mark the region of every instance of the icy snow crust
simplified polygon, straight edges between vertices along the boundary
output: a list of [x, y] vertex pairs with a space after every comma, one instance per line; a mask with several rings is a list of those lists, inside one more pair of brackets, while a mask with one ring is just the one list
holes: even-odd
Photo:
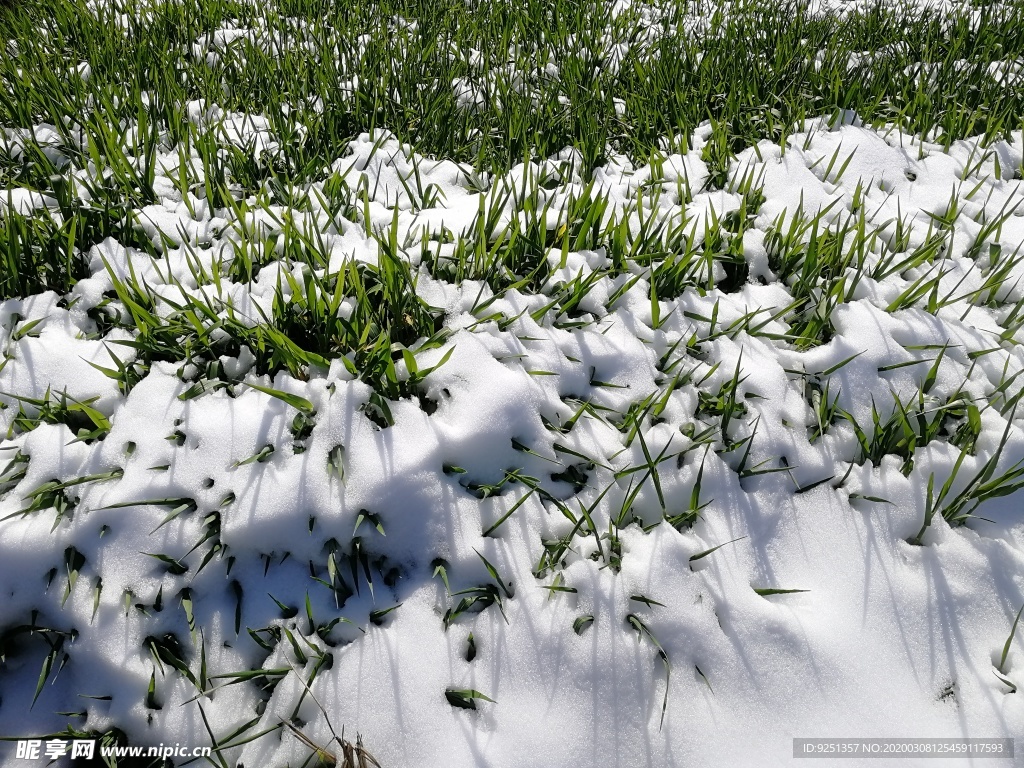
[[[698, 243], [712, 222], [740, 210], [745, 180], [759, 180], [764, 198], [741, 242], [749, 279], [731, 292], [692, 289], [652, 301], [648, 271], [636, 264], [616, 274], [605, 251], [551, 251], [551, 277], [540, 292], [511, 291], [472, 314], [491, 289], [479, 281], [450, 282], [427, 275], [420, 242], [449, 253], [483, 205], [500, 209], [498, 232], [516, 216], [515, 197], [498, 204], [497, 189], [536, 189], [548, 203], [545, 228], [559, 232], [569, 199], [583, 190], [572, 153], [515, 168], [506, 178], [480, 179], [454, 164], [416, 156], [386, 134], [363, 135], [333, 167], [346, 187], [368, 189], [371, 202], [350, 221], [323, 208], [313, 186], [303, 209], [269, 208], [247, 224], [269, 235], [287, 215], [321, 232], [331, 272], [350, 260], [378, 263], [379, 244], [365, 229], [394, 227], [424, 299], [445, 312], [448, 341], [415, 357], [420, 371], [445, 360], [419, 386], [436, 411], [411, 398], [390, 403], [393, 426], [371, 419], [371, 389], [338, 361], [306, 378], [256, 376], [248, 348], [221, 360], [234, 385], [194, 396], [195, 366], [158, 362], [126, 397], [101, 370], [132, 359], [126, 330], [88, 341], [103, 293], [131, 275], [153, 288], [163, 315], [190, 293], [255, 320], [271, 308], [279, 273], [302, 268], [271, 260], [249, 283], [196, 279], [230, 263], [239, 244], [231, 212], [180, 198], [172, 183], [178, 152], [161, 157], [156, 186], [165, 202], [139, 211], [141, 227], [166, 250], [160, 260], [109, 240], [88, 253], [93, 273], [63, 303], [53, 293], [0, 303], [1, 468], [10, 462], [0, 501], [0, 620], [5, 631], [30, 623], [68, 634], [47, 683], [30, 711], [46, 643], [21, 634], [0, 679], [0, 720], [7, 735], [63, 729], [72, 710], [77, 729], [122, 729], [134, 743], [231, 744], [271, 728], [270, 734], [223, 752], [232, 766], [302, 765], [310, 749], [279, 723], [287, 719], [317, 744], [358, 733], [383, 766], [778, 765], [790, 762], [792, 736], [1024, 736], [1024, 664], [1019, 632], [998, 677], [994, 672], [1024, 591], [1022, 492], [986, 500], [964, 526], [952, 527], [937, 513], [917, 544], [929, 494], [950, 477], [961, 451], [946, 438], [915, 447], [908, 472], [897, 456], [864, 461], [853, 421], [871, 431], [872, 406], [884, 419], [926, 387], [930, 407], [961, 394], [980, 406], [981, 431], [951, 483], [955, 494], [998, 452], [997, 476], [1024, 458], [1021, 415], [1009, 407], [1024, 358], [1009, 310], [1024, 297], [1024, 262], [1019, 259], [990, 303], [974, 301], [999, 255], [1017, 257], [1024, 241], [1021, 136], [983, 148], [977, 140], [959, 141], [948, 152], [910, 135], [866, 128], [849, 116], [809, 123], [782, 148], [766, 142], [739, 155], [722, 190], [713, 187], [701, 151], [710, 129], [697, 130], [689, 151], [640, 168], [619, 157], [596, 173], [596, 189], [611, 201], [604, 217], [685, 225]], [[832, 339], [800, 352], [785, 338], [793, 288], [774, 274], [765, 233], [819, 212], [823, 229], [860, 215], [877, 234], [864, 256], [869, 267], [922, 245], [952, 209], [948, 244], [937, 263], [865, 278], [832, 314]], [[63, 423], [18, 430], [19, 409], [62, 392], [107, 416], [112, 428], [102, 441], [79, 440]], [[558, 285], [597, 275], [573, 320], [544, 309]], [[808, 380], [850, 414], [814, 437]], [[935, 290], [944, 306], [891, 306], [929, 270], [945, 271]], [[33, 491], [54, 480], [68, 484], [61, 506], [19, 515]], [[722, 393], [733, 380], [742, 409], [727, 427], [701, 398]], [[296, 405], [249, 384], [299, 396], [310, 404], [314, 426], [303, 438], [294, 435]], [[260, 119], [219, 115], [267, 150], [275, 140]], [[445, 690], [478, 690], [475, 711], [451, 706]], [[413, 176], [438, 190], [426, 206], [408, 192]], [[634, 428], [618, 428], [629, 408], [653, 402]], [[547, 546], [568, 543], [549, 568], [538, 569]], [[47, 202], [16, 192], [13, 206], [46, 206]], [[161, 647], [176, 648], [189, 673], [176, 668]], [[696, 508], [692, 527], [665, 520]], [[209, 119], [210, 108], [195, 104], [193, 119]], [[463, 597], [490, 595], [459, 611]], [[753, 311], [758, 322], [732, 325]]]

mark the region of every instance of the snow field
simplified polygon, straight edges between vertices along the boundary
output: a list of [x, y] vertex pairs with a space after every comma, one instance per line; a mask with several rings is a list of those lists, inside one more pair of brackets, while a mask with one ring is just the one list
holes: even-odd
[[[1020, 60], [1001, 19], [1010, 6], [834, 3], [793, 7], [793, 30], [776, 30], [761, 6], [618, 2], [577, 28], [549, 8], [495, 52], [485, 30], [440, 30], [427, 12], [347, 18], [347, 26], [247, 4], [89, 3], [104, 42], [65, 34], [59, 10], [34, 38], [9, 42], [0, 72], [12, 98], [0, 105], [0, 269], [0, 368], [0, 736], [62, 732], [131, 742], [213, 745], [216, 766], [316, 765], [315, 744], [336, 757], [357, 734], [382, 766], [787, 765], [795, 736], [1022, 737], [1022, 635], [1014, 621], [1024, 602], [1024, 423], [1018, 407], [1024, 379], [1024, 141], [1012, 91]], [[876, 15], [906, 14], [906, 40], [866, 49], [881, 31], [813, 25]], [[832, 71], [861, 96], [858, 109], [834, 109], [822, 94]], [[110, 76], [137, 55], [143, 70], [182, 77], [117, 85]], [[801, 95], [753, 108], [775, 79], [804, 83]], [[689, 90], [662, 104], [656, 85], [683, 77]], [[705, 100], [724, 115], [701, 123], [686, 109]], [[138, 32], [143, 26], [168, 33], [167, 51]], [[737, 73], [732, 94], [715, 94], [721, 73]], [[63, 46], [90, 48], [89, 60], [65, 59]], [[741, 36], [750, 61], [724, 56]], [[0, 764], [17, 765], [12, 746], [0, 741]]]
[[[270, 312], [281, 272], [311, 267], [272, 260], [249, 282], [203, 281], [238, 257], [237, 228], [197, 200], [190, 210], [170, 194], [140, 213], [147, 237], [171, 236], [159, 258], [108, 240], [90, 254], [93, 276], [78, 283], [67, 303], [50, 293], [2, 303], [5, 457], [9, 457], [0, 558], [7, 624], [32, 623], [70, 659], [29, 710], [45, 644], [9, 657], [1, 712], [9, 731], [34, 732], [81, 692], [79, 729], [122, 729], [133, 742], [210, 742], [231, 733], [275, 732], [222, 753], [232, 764], [300, 764], [310, 751], [278, 723], [292, 721], [316, 744], [330, 741], [329, 725], [358, 733], [382, 764], [418, 765], [544, 765], [574, 758], [623, 764], [782, 764], [793, 735], [1020, 735], [1015, 641], [998, 677], [993, 672], [1021, 596], [1020, 494], [989, 498], [957, 528], [936, 514], [917, 543], [930, 483], [942, 486], [961, 454], [952, 494], [994, 457], [1000, 475], [1020, 465], [1024, 450], [1013, 382], [1023, 363], [1008, 317], [1021, 300], [1019, 259], [995, 288], [985, 278], [1024, 241], [1019, 199], [1020, 138], [991, 145], [959, 141], [949, 152], [909, 135], [864, 128], [853, 115], [837, 122], [813, 121], [781, 150], [767, 141], [737, 156], [723, 190], [709, 189], [700, 128], [688, 153], [636, 168], [620, 157], [596, 173], [589, 193], [608, 201], [603, 216], [637, 236], [648, 218], [680, 225], [697, 245], [757, 191], [763, 200], [739, 238], [749, 278], [727, 292], [714, 287], [651, 300], [650, 270], [633, 263], [618, 271], [606, 250], [550, 249], [548, 278], [538, 290], [494, 294], [483, 281], [449, 282], [427, 251], [451, 252], [443, 232], [470, 239], [478, 210], [491, 206], [500, 228], [515, 229], [520, 212], [496, 190], [529, 188], [541, 197], [545, 230], [559, 232], [583, 187], [570, 154], [515, 169], [480, 192], [457, 165], [420, 158], [385, 134], [361, 137], [334, 167], [343, 187], [367, 189], [368, 224], [394, 228], [423, 300], [444, 312], [445, 343], [411, 357], [425, 374], [414, 398], [390, 402], [390, 425], [371, 407], [372, 388], [337, 363], [296, 377], [257, 375], [248, 347], [220, 359], [225, 385], [194, 395], [203, 374], [195, 365], [156, 361], [126, 396], [104, 372], [133, 362], [132, 333], [117, 327], [97, 341], [91, 312], [116, 283], [150, 286], [157, 316], [172, 317], [188, 296], [201, 297], [217, 314]], [[861, 275], [854, 291], [832, 310], [830, 340], [800, 350], [788, 338], [787, 312], [800, 281], [774, 272], [770, 238], [804, 217], [834, 231], [860, 215], [875, 235], [847, 276]], [[920, 396], [926, 415], [957, 397], [979, 409], [981, 425], [971, 452], [953, 444], [956, 416], [928, 443], [912, 446], [910, 470], [895, 454], [865, 462], [857, 434]], [[314, 184], [299, 207], [253, 206], [250, 223], [270, 235], [289, 219], [321, 229], [325, 276], [347, 259], [378, 263], [381, 241], [360, 224], [332, 218]], [[20, 430], [18, 416], [58, 394], [97, 410], [110, 424], [101, 440], [81, 440], [62, 422]], [[869, 277], [925, 245], [947, 213], [952, 219], [935, 263]], [[845, 413], [816, 436], [808, 379]], [[924, 299], [892, 307], [925, 274], [945, 304], [930, 312]], [[65, 501], [20, 515], [33, 493], [56, 481]], [[436, 204], [420, 207], [406, 189], [412, 176], [440, 190]], [[571, 316], [550, 299], [594, 276]], [[452, 706], [444, 691], [480, 691], [475, 711]], [[720, 263], [696, 281], [723, 281]], [[908, 234], [896, 253], [896, 225]]]

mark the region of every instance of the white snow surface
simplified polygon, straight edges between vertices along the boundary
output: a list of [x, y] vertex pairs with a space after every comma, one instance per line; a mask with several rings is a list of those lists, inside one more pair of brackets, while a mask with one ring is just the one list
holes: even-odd
[[[270, 306], [277, 269], [273, 264], [252, 282], [199, 286], [189, 263], [232, 259], [231, 212], [189, 205], [158, 176], [162, 203], [141, 211], [154, 242], [161, 232], [174, 240], [160, 260], [108, 240], [88, 255], [93, 273], [65, 303], [53, 294], [0, 302], [0, 469], [20, 453], [28, 472], [0, 498], [0, 631], [31, 622], [74, 634], [66, 664], [30, 708], [46, 644], [25, 639], [3, 668], [0, 722], [5, 733], [121, 728], [134, 743], [210, 744], [258, 717], [253, 734], [295, 717], [309, 740], [327, 744], [332, 729], [360, 736], [382, 766], [768, 766], [790, 764], [793, 737], [1024, 737], [1024, 693], [1012, 694], [994, 672], [1024, 592], [1024, 492], [986, 501], [975, 518], [955, 529], [937, 515], [920, 546], [910, 544], [925, 515], [929, 476], [945, 483], [960, 451], [944, 440], [917, 447], [909, 476], [895, 457], [859, 463], [857, 438], [846, 420], [812, 443], [807, 430], [815, 422], [803, 393], [803, 374], [816, 375], [860, 423], [870, 423], [872, 404], [887, 417], [896, 398], [916, 394], [939, 348], [946, 346], [931, 395], [938, 403], [961, 389], [983, 404], [1024, 367], [1021, 333], [1000, 339], [1007, 311], [963, 299], [984, 285], [981, 265], [995, 247], [1017, 255], [1024, 244], [1021, 136], [984, 147], [978, 139], [957, 142], [949, 151], [895, 130], [872, 130], [856, 119], [809, 121], [784, 150], [768, 142], [750, 148], [732, 166], [725, 191], [710, 188], [698, 129], [688, 155], [667, 154], [659, 170], [615, 158], [595, 175], [611, 201], [607, 216], [627, 217], [638, 228], [639, 208], [665, 222], [686, 222], [700, 239], [707, 220], [738, 210], [744, 177], [762, 179], [765, 199], [743, 244], [752, 275], [736, 291], [661, 297], [656, 321], [643, 276], [609, 308], [607, 300], [624, 282], [604, 275], [583, 306], [583, 327], [557, 327], [551, 315], [530, 317], [548, 298], [510, 291], [487, 310], [518, 319], [503, 327], [470, 314], [482, 284], [456, 285], [420, 276], [419, 293], [445, 312], [450, 341], [417, 357], [421, 369], [452, 356], [425, 379], [424, 393], [438, 404], [429, 415], [414, 399], [391, 403], [394, 425], [382, 429], [365, 414], [371, 388], [335, 365], [304, 380], [250, 371], [249, 350], [223, 361], [234, 376], [308, 399], [315, 424], [300, 453], [293, 452], [295, 407], [244, 384], [183, 401], [196, 372], [159, 362], [126, 396], [97, 368], [132, 359], [121, 330], [99, 341], [89, 311], [129, 265], [160, 297], [205, 290], [253, 319]], [[863, 280], [854, 299], [834, 310], [832, 340], [802, 353], [784, 340], [746, 334], [712, 336], [757, 309], [765, 320], [793, 300], [770, 268], [763, 232], [802, 209], [838, 224], [863, 206], [869, 225], [894, 238], [898, 219], [912, 227], [910, 249], [921, 244], [936, 219], [958, 200], [954, 235], [943, 260], [942, 292], [953, 300], [934, 314], [918, 307], [886, 311], [924, 269]], [[363, 135], [334, 166], [346, 187], [369, 189], [371, 224], [388, 227], [397, 213], [398, 241], [417, 245], [404, 254], [418, 268], [420, 235], [467, 231], [483, 199], [505, 184], [533, 183], [547, 171], [559, 180], [548, 195], [550, 230], [563, 224], [566, 200], [583, 189], [572, 153], [516, 168], [507, 179], [471, 179], [468, 170], [415, 155], [387, 134]], [[698, 432], [716, 421], [698, 413], [698, 391], [692, 382], [667, 396], [661, 418], [642, 420], [641, 440], [612, 425], [613, 416], [666, 387], [657, 363], [675, 344], [697, 335], [700, 353], [685, 361], [709, 393], [729, 381], [738, 367], [746, 413], [729, 429], [739, 439], [756, 431], [746, 466], [777, 470], [739, 478], [738, 453], [693, 446], [688, 425]], [[102, 441], [82, 442], [62, 423], [19, 432], [17, 400], [61, 393], [91, 404], [112, 422]], [[631, 508], [637, 523], [620, 529], [621, 570], [607, 562], [613, 542], [595, 535], [577, 535], [561, 568], [539, 580], [533, 573], [548, 542], [575, 527], [553, 499], [577, 515], [586, 507], [599, 535], [642, 481]], [[333, 270], [349, 259], [377, 263], [377, 244], [359, 225], [317, 207], [292, 213], [322, 232]], [[1004, 436], [1000, 472], [1024, 459], [1024, 421], [984, 409], [976, 454], [960, 470], [966, 478], [988, 461]], [[224, 752], [231, 766], [301, 765], [310, 750], [286, 728]], [[172, 633], [197, 674], [202, 653], [212, 689], [201, 697], [184, 676], [153, 661], [146, 639]], [[68, 486], [73, 508], [56, 526], [54, 509], [16, 515], [41, 484], [122, 470], [123, 475]], [[510, 597], [444, 625], [461, 596], [449, 594], [435, 567], [443, 559], [451, 593], [490, 583], [492, 563]], [[608, 267], [603, 251], [552, 252], [553, 284]], [[511, 468], [538, 479], [544, 494], [506, 485], [505, 493], [478, 499], [466, 486], [499, 482]], [[232, 115], [232, 140], [275, 146], [267, 121]], [[266, 703], [253, 681], [229, 685], [231, 672], [285, 670]], [[1024, 632], [1011, 643], [1002, 677], [1024, 689]], [[693, 527], [678, 530], [662, 519], [687, 509], [697, 485], [705, 505]], [[222, 552], [200, 570], [207, 524], [219, 511]], [[565, 449], [593, 458], [580, 491], [552, 476], [581, 461]], [[268, 654], [245, 628], [287, 628], [296, 642], [282, 640]], [[335, 547], [337, 571], [358, 592], [339, 604], [327, 584]], [[968, 253], [984, 222], [1002, 212], [1013, 212], [987, 237], [981, 258]], [[1003, 303], [1024, 298], [1024, 259], [1004, 283]], [[476, 689], [477, 710], [453, 708], [445, 689]], [[563, 435], [545, 425], [566, 423], [585, 399], [597, 407]], [[46, 199], [0, 191], [3, 206], [45, 207]], [[428, 205], [409, 196], [414, 167], [424, 186], [437, 185]], [[373, 579], [344, 559], [357, 535]], [[165, 522], [169, 508], [145, 500], [184, 499], [194, 503]], [[344, 446], [344, 478], [330, 473], [327, 455]], [[85, 559], [66, 598], [72, 546]], [[166, 554], [189, 569], [183, 574], [151, 555]], [[154, 679], [159, 710], [146, 706], [147, 688]], [[196, 627], [190, 632], [182, 597], [190, 599]], [[491, 537], [481, 534], [522, 501]], [[170, 179], [177, 152], [161, 158]], [[647, 469], [656, 456], [660, 491]], [[243, 462], [272, 445], [266, 461]], [[314, 626], [344, 618], [319, 636]], [[803, 590], [762, 596], [755, 589]], [[594, 616], [578, 635], [573, 621]], [[327, 655], [307, 692], [319, 654]]]

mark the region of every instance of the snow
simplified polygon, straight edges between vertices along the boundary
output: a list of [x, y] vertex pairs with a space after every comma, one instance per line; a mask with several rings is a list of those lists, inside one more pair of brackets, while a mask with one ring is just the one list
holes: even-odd
[[[1024, 594], [1022, 493], [989, 499], [964, 526], [953, 528], [938, 514], [917, 544], [931, 476], [937, 489], [954, 470], [960, 450], [943, 440], [916, 447], [909, 474], [897, 456], [863, 462], [854, 428], [843, 420], [814, 442], [804, 381], [813, 378], [861, 426], [920, 392], [939, 348], [945, 349], [928, 394], [933, 406], [963, 390], [979, 402], [1004, 402], [998, 388], [1024, 369], [1020, 330], [1004, 336], [1006, 309], [970, 303], [992, 248], [1017, 256], [1024, 241], [1021, 134], [985, 147], [977, 137], [946, 150], [918, 136], [867, 127], [850, 115], [806, 122], [781, 148], [764, 141], [731, 163], [726, 189], [713, 189], [701, 151], [711, 127], [697, 129], [687, 154], [666, 153], [657, 169], [614, 157], [594, 174], [594, 190], [608, 198], [607, 219], [628, 219], [635, 233], [644, 215], [683, 226], [699, 244], [709, 223], [740, 209], [742, 178], [763, 182], [764, 201], [742, 243], [751, 279], [736, 291], [689, 291], [651, 303], [649, 274], [602, 275], [584, 303], [580, 327], [558, 327], [542, 293], [511, 289], [486, 309], [511, 322], [481, 319], [472, 310], [492, 294], [476, 280], [453, 284], [426, 274], [420, 237], [469, 234], [478, 210], [545, 176], [558, 183], [539, 192], [547, 230], [566, 225], [566, 206], [583, 189], [574, 152], [517, 166], [504, 177], [480, 179], [454, 163], [417, 156], [385, 131], [359, 136], [330, 169], [345, 190], [366, 189], [370, 222], [337, 219], [322, 203], [323, 183], [308, 189], [309, 211], [271, 208], [247, 222], [173, 191], [177, 151], [158, 163], [159, 202], [138, 211], [144, 233], [167, 249], [159, 260], [109, 239], [87, 255], [92, 276], [76, 285], [71, 307], [51, 293], [0, 303], [0, 468], [20, 454], [28, 458], [26, 474], [0, 497], [0, 629], [28, 623], [74, 633], [67, 664], [30, 709], [45, 645], [27, 640], [5, 662], [0, 717], [5, 733], [41, 733], [67, 724], [56, 712], [80, 709], [79, 728], [123, 730], [136, 743], [207, 743], [259, 717], [254, 733], [296, 718], [309, 739], [326, 744], [333, 728], [359, 735], [383, 766], [666, 765], [788, 765], [794, 736], [1024, 737], [1024, 700], [992, 674]], [[372, 389], [336, 363], [301, 379], [256, 374], [248, 347], [221, 358], [228, 376], [245, 382], [187, 398], [199, 370], [182, 360], [156, 363], [126, 396], [102, 369], [132, 362], [131, 334], [116, 329], [99, 339], [92, 311], [115, 282], [134, 274], [148, 283], [161, 316], [185, 295], [215, 296], [253, 322], [270, 308], [282, 263], [269, 264], [252, 280], [200, 284], [195, 265], [229, 264], [245, 230], [279, 231], [285, 213], [322, 231], [332, 270], [351, 259], [376, 264], [380, 249], [362, 225], [395, 226], [423, 297], [447, 313], [445, 346], [416, 353], [420, 370], [446, 360], [422, 382], [432, 413], [411, 398], [389, 404], [395, 421], [384, 429], [367, 415]], [[890, 307], [925, 270], [907, 269], [864, 281], [832, 314], [832, 339], [805, 352], [786, 341], [787, 323], [774, 316], [793, 301], [793, 289], [774, 275], [765, 245], [766, 230], [827, 209], [822, 223], [837, 228], [857, 216], [892, 239], [901, 220], [913, 250], [955, 205], [938, 311]], [[83, 441], [61, 422], [18, 429], [19, 399], [61, 394], [97, 408], [113, 425], [103, 440]], [[1022, 415], [986, 408], [975, 454], [961, 462], [955, 493], [997, 453], [1001, 472], [1024, 458]], [[192, 102], [190, 120], [220, 126], [220, 141], [258, 155], [278, 147], [271, 121]], [[660, 421], [646, 416], [635, 439], [616, 423], [630, 407], [666, 390], [659, 360], [692, 337], [691, 376], [665, 398]], [[718, 393], [736, 373], [742, 406], [725, 438], [748, 441], [748, 456], [721, 443], [702, 446], [693, 437], [716, 420], [700, 412], [699, 392]], [[231, 765], [301, 764], [310, 751], [287, 730], [226, 750]], [[545, 291], [610, 268], [606, 252], [555, 250]], [[213, 686], [203, 696], [168, 664], [156, 665], [147, 642], [173, 633], [194, 673], [203, 653]], [[54, 508], [18, 515], [37, 487], [115, 471], [116, 476], [67, 487], [73, 510], [56, 521]], [[446, 619], [464, 591], [489, 584], [501, 603]], [[260, 669], [288, 671], [270, 695], [221, 675]], [[295, 408], [266, 387], [309, 400], [315, 424], [305, 439], [294, 435]], [[1001, 674], [1024, 688], [1024, 635], [1017, 633]], [[22, 212], [54, 205], [38, 193], [4, 190], [0, 202]], [[563, 568], [536, 575], [545, 544], [568, 536]], [[492, 698], [469, 710], [451, 707], [445, 689], [474, 689]], [[662, 518], [687, 510], [698, 489], [701, 512], [692, 527], [678, 530]], [[251, 36], [250, 31], [221, 29], [202, 45], [219, 49]], [[767, 323], [761, 332], [719, 333], [753, 311]], [[1018, 260], [999, 298], [1020, 301], [1024, 268]], [[245, 628], [293, 633], [268, 653]], [[511, 195], [499, 208], [497, 233], [521, 214]], [[970, 253], [986, 221], [1005, 213], [1005, 223], [983, 236], [983, 256]], [[200, 568], [214, 523], [222, 549]], [[73, 587], [66, 563], [70, 551], [85, 558]], [[341, 602], [328, 586], [337, 576], [355, 591]], [[563, 434], [548, 427], [569, 423], [584, 402], [594, 406]], [[880, 239], [866, 258], [873, 267], [888, 253]], [[332, 471], [327, 460], [340, 445], [344, 471]], [[152, 675], [159, 709], [145, 705]], [[588, 614], [594, 621], [577, 634], [573, 621]], [[470, 632], [477, 656], [465, 659]]]

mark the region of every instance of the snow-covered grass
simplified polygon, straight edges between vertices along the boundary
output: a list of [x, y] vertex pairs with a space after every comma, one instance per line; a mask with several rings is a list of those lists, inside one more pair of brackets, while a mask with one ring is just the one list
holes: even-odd
[[214, 766], [344, 765], [361, 743], [383, 766], [780, 765], [792, 759], [792, 737], [1023, 737], [1024, 601], [1024, 234], [1021, 4], [428, 2], [50, 2], [0, 9], [0, 81], [0, 737], [70, 733], [124, 743], [211, 745]]

